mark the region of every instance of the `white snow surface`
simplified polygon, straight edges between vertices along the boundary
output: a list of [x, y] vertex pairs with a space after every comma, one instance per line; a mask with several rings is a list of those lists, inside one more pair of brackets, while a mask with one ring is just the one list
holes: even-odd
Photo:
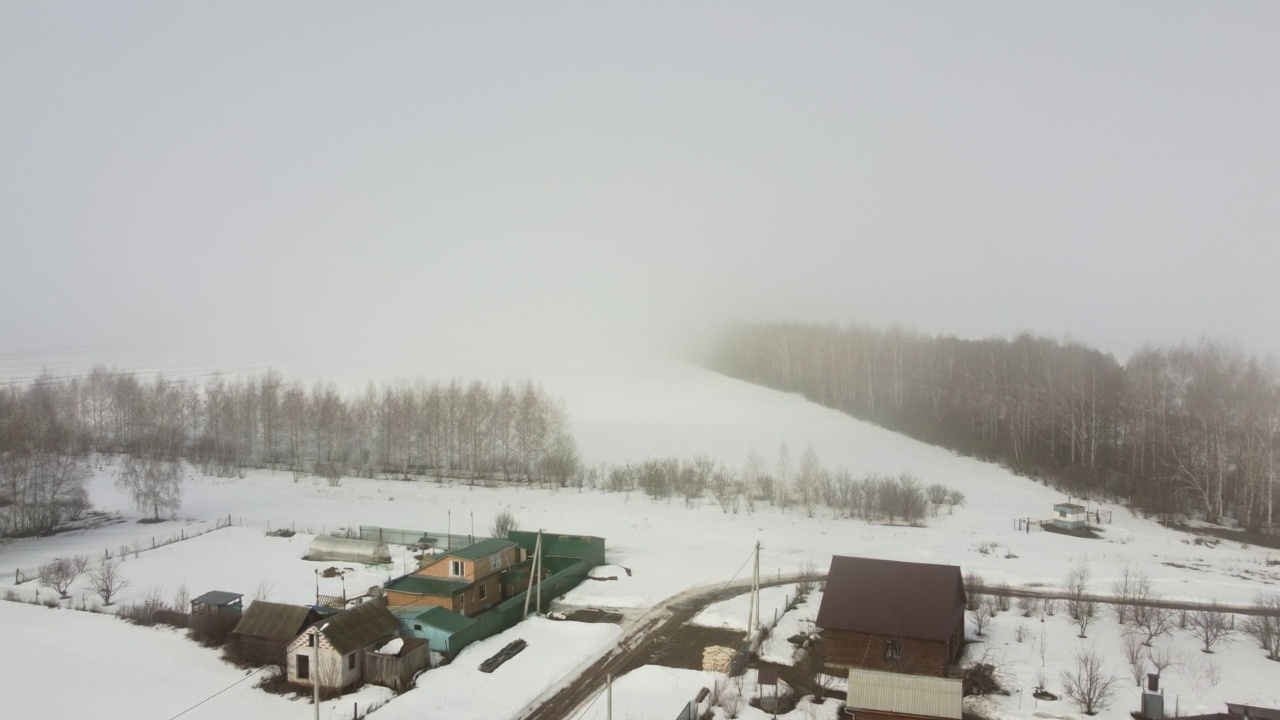
[[[1154, 593], [1169, 598], [1248, 603], [1258, 591], [1280, 589], [1280, 553], [1231, 543], [1199, 546], [1119, 505], [1089, 502], [1089, 506], [1115, 512], [1100, 541], [1016, 530], [1016, 518], [1048, 516], [1063, 494], [998, 467], [914, 441], [785, 394], [762, 389], [679, 363], [630, 359], [490, 376], [535, 378], [566, 399], [585, 461], [594, 462], [703, 454], [737, 466], [753, 448], [772, 467], [775, 450], [785, 439], [795, 459], [808, 444], [827, 467], [844, 466], [856, 474], [912, 472], [925, 485], [937, 482], [964, 492], [967, 504], [929, 518], [926, 527], [874, 524], [839, 516], [820, 506], [811, 518], [801, 508], [724, 512], [712, 501], [652, 500], [643, 495], [345, 478], [338, 487], [282, 472], [249, 471], [244, 478], [206, 478], [190, 470], [179, 520], [146, 526], [114, 485], [114, 465], [105, 457], [89, 484], [90, 497], [97, 509], [120, 512], [126, 522], [49, 537], [0, 543], [0, 590], [26, 600], [53, 592], [34, 581], [15, 586], [15, 568], [27, 572], [58, 555], [133, 549], [120, 569], [130, 583], [118, 600], [126, 603], [155, 593], [168, 600], [183, 583], [193, 596], [216, 588], [283, 602], [309, 603], [317, 592], [358, 594], [411, 564], [403, 548], [393, 547], [391, 570], [356, 567], [345, 578], [317, 578], [316, 570], [348, 564], [301, 561], [312, 534], [364, 525], [444, 531], [452, 509], [453, 532], [488, 534], [489, 521], [502, 509], [511, 509], [521, 527], [606, 537], [608, 563], [633, 571], [616, 573], [618, 581], [586, 581], [558, 604], [616, 609], [631, 616], [685, 589], [744, 579], [753, 545], [760, 540], [762, 576], [826, 567], [833, 554], [955, 564], [992, 582], [1060, 587], [1074, 563], [1090, 565], [1093, 591], [1107, 592], [1126, 564], [1139, 566], [1152, 577]], [[135, 715], [141, 706], [167, 717], [238, 680], [244, 674], [173, 631], [134, 627], [107, 616], [0, 602], [5, 649], [0, 665], [15, 716], [58, 717]], [[610, 646], [619, 631], [615, 626], [536, 620], [470, 648], [455, 664], [423, 674], [417, 688], [389, 702], [374, 717], [421, 715], [456, 717], [474, 707], [477, 717], [511, 718]], [[1224, 701], [1280, 706], [1276, 668], [1251, 641], [1239, 638], [1210, 655], [1198, 652], [1185, 631], [1175, 630], [1169, 642], [1185, 661], [1166, 673], [1165, 689], [1183, 713], [1220, 710]], [[1018, 644], [1011, 634], [1022, 621], [1046, 630], [1046, 681], [1055, 691], [1080, 642], [1062, 613], [1044, 623], [1016, 617], [1016, 611], [997, 616], [983, 642], [1009, 666], [1014, 695], [993, 701], [1002, 717], [1030, 718], [1037, 709], [1028, 697], [1041, 656], [1028, 639]], [[301, 703], [256, 691], [248, 680], [200, 706], [206, 717], [234, 715], [250, 720], [308, 713]], [[526, 637], [532, 646], [493, 676], [512, 679], [495, 693], [474, 666], [505, 643], [500, 638]], [[1090, 629], [1089, 638], [1119, 675], [1125, 676], [1115, 619], [1103, 618]], [[71, 657], [94, 672], [81, 673], [76, 693], [56, 692], [52, 673]], [[1116, 703], [1097, 718], [1122, 720], [1137, 703], [1136, 687], [1123, 683]], [[150, 538], [205, 530], [230, 517], [233, 526], [150, 551]], [[63, 605], [100, 605], [82, 577]], [[266, 537], [267, 527], [296, 527], [294, 538]], [[1060, 702], [1037, 710], [1072, 715], [1075, 710]], [[436, 377], [427, 366], [399, 375]], [[384, 698], [382, 690], [365, 690], [356, 697]], [[569, 648], [544, 658], [540, 653], [552, 646]], [[354, 374], [359, 388], [373, 373]], [[349, 714], [351, 696], [337, 701]]]
[[[5, 652], [0, 652], [0, 673], [5, 691], [4, 718], [99, 718], [103, 720], [174, 716], [220, 691], [225, 691], [181, 717], [189, 719], [312, 717], [309, 700], [270, 694], [254, 687], [260, 678], [221, 661], [217, 653], [188, 640], [183, 633], [170, 629], [137, 627], [112, 616], [0, 601], [0, 626], [3, 630]], [[322, 703], [320, 717], [325, 720], [349, 720], [354, 703], [364, 712], [371, 704], [391, 698], [392, 692], [382, 687], [367, 686], [352, 694]]]
[[[516, 717], [522, 710], [561, 687], [563, 682], [600, 657], [613, 646], [621, 631], [617, 625], [581, 623], [532, 617], [513, 628], [468, 647], [450, 664], [420, 675], [416, 687], [375, 713], [377, 720], [388, 720], [445, 717], [458, 720]], [[490, 673], [478, 672], [478, 665], [517, 638], [526, 640], [527, 647]]]
[[389, 641], [376, 651], [382, 654], [393, 655], [398, 654], [403, 647], [405, 641], [401, 638], [396, 638]]

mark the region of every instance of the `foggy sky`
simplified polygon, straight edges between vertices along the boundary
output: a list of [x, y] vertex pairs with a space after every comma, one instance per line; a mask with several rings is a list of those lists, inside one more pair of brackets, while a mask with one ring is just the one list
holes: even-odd
[[30, 3], [0, 3], [0, 352], [145, 343], [337, 345], [350, 342], [504, 347], [562, 335], [687, 339], [720, 321], [789, 320], [890, 325], [977, 338], [1023, 331], [1084, 341], [1123, 357], [1141, 343], [1213, 338], [1280, 355], [1280, 41], [1280, 5], [1273, 3], [698, 3], [694, 4]]

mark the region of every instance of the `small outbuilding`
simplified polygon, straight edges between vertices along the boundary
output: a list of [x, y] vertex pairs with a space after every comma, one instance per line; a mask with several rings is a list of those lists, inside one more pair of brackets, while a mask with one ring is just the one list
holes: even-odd
[[377, 649], [367, 650], [363, 653], [364, 677], [366, 682], [387, 687], [397, 692], [402, 692], [408, 688], [417, 672], [430, 668], [430, 641], [416, 638], [395, 638]]
[[380, 648], [388, 641], [396, 637], [400, 629], [400, 622], [388, 610], [385, 598], [378, 598], [332, 616], [313, 625], [292, 641], [288, 646], [286, 667], [289, 683], [311, 686], [318, 681], [322, 688], [339, 689], [359, 683], [363, 677], [363, 651]]
[[239, 615], [242, 611], [242, 594], [216, 590], [207, 592], [191, 600], [191, 614], [195, 616], [203, 614], [232, 614]]
[[439, 606], [430, 607], [418, 606], [403, 606], [392, 608], [392, 612], [399, 620], [402, 626], [401, 635], [405, 637], [420, 638], [430, 642], [432, 649], [451, 659], [463, 648], [478, 637], [477, 621]]
[[253, 602], [244, 613], [232, 633], [237, 653], [243, 659], [259, 664], [273, 664], [284, 667], [287, 659], [287, 650], [290, 644], [303, 630], [321, 619], [321, 615], [315, 608], [277, 603], [259, 600]]
[[1065, 530], [1079, 530], [1084, 529], [1088, 526], [1087, 517], [1088, 513], [1084, 506], [1068, 502], [1054, 504], [1054, 516], [1052, 520], [1054, 527]]
[[388, 547], [383, 542], [319, 535], [314, 538], [304, 559], [314, 561], [359, 563], [366, 565], [390, 564], [391, 559]]
[[845, 713], [852, 718], [866, 720], [886, 720], [892, 718], [907, 720], [961, 720], [963, 691], [961, 679], [935, 677], [860, 669], [850, 669]]

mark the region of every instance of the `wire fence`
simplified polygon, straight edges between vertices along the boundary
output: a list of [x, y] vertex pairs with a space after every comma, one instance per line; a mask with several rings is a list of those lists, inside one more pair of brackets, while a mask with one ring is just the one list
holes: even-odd
[[[130, 555], [137, 557], [142, 553], [157, 549], [188, 540], [231, 526], [233, 519], [229, 516], [216, 519], [212, 525], [206, 524], [202, 527], [187, 527], [179, 528], [178, 532], [165, 535], [154, 535], [148, 538], [139, 538], [131, 545], [121, 545], [114, 548], [107, 548], [92, 557], [105, 561], [124, 558]], [[40, 578], [40, 568], [14, 568], [14, 584], [19, 585]]]
[[[354, 539], [375, 540], [389, 544], [432, 547], [439, 550], [461, 548], [488, 539], [478, 536], [353, 525], [333, 525], [277, 518], [255, 518], [231, 514], [214, 519], [213, 523], [204, 522], [191, 526], [179, 528], [177, 532], [136, 539], [134, 543], [105, 548], [100, 552], [90, 557], [93, 561], [123, 559], [192, 539], [229, 527], [262, 527], [268, 533], [288, 536], [294, 534], [325, 535]], [[40, 567], [14, 569], [14, 586], [40, 579]]]

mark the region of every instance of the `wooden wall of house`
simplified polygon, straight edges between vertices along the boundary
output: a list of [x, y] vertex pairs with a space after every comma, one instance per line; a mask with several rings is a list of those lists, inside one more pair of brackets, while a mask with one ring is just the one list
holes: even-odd
[[[822, 635], [827, 665], [843, 668], [856, 668], [945, 677], [951, 661], [948, 655], [946, 642], [934, 641], [831, 629], [824, 629]], [[900, 659], [894, 660], [886, 657], [885, 643], [890, 640], [898, 640], [901, 648]]]
[[456, 612], [454, 598], [435, 595], [422, 595], [395, 590], [386, 590], [385, 595], [388, 602], [388, 607], [413, 606], [421, 606], [428, 607], [437, 606]]
[[[502, 595], [501, 575], [493, 574], [473, 584], [458, 596], [458, 612], [469, 617], [477, 614], [500, 603], [505, 599]], [[485, 597], [481, 599], [480, 594], [481, 587], [485, 589]]]
[[287, 661], [289, 643], [255, 636], [237, 635], [235, 641], [237, 645], [237, 652], [246, 660], [261, 665], [273, 664], [284, 668]]
[[[518, 561], [517, 547], [508, 547], [497, 553], [475, 561], [467, 559], [455, 558], [446, 555], [440, 559], [414, 572], [414, 575], [456, 580], [473, 581], [478, 577], [484, 577], [515, 565]], [[463, 576], [451, 575], [451, 565], [453, 560], [461, 560], [463, 564]]]

